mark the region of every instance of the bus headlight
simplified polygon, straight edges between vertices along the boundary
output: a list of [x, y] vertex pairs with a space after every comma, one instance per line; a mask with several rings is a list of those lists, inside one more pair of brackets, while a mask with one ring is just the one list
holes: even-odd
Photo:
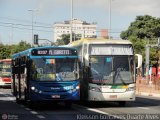
[[43, 91], [39, 90], [39, 94], [43, 93], [41, 92]]
[[80, 89], [80, 85], [77, 85], [76, 88], [76, 90], [79, 90]]
[[135, 91], [135, 87], [130, 87], [125, 90], [127, 91]]
[[93, 91], [97, 92], [101, 92], [101, 90], [99, 88], [95, 87], [91, 87], [90, 90]]
[[35, 88], [34, 85], [33, 87], [32, 85], [31, 90], [33, 90], [34, 92]]

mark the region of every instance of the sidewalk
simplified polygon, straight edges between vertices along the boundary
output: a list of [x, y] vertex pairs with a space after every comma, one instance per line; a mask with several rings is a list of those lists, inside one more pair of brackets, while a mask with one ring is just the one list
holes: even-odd
[[160, 99], [160, 79], [159, 81], [157, 80], [156, 82], [154, 81], [153, 80], [151, 84], [147, 84], [147, 81], [144, 79], [137, 79], [136, 86], [136, 94], [138, 95], [149, 96], [153, 97], [151, 96], [155, 97], [159, 97]]

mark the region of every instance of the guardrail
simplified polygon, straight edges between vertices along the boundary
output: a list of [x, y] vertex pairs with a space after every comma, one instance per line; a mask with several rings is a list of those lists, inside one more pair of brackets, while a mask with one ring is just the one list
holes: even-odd
[[138, 95], [142, 95], [143, 93], [143, 95], [152, 96], [156, 96], [160, 97], [160, 78], [155, 77], [153, 76], [150, 82], [149, 81], [149, 85], [145, 77], [137, 77], [136, 84], [136, 91]]

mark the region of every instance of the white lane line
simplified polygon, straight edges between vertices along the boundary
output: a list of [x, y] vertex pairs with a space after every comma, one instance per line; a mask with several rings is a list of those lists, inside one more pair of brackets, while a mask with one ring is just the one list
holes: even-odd
[[[35, 111], [31, 111], [31, 109], [29, 108], [24, 108], [29, 111], [33, 114], [37, 115], [38, 116], [37, 117], [40, 119], [44, 119], [46, 118], [42, 115], [38, 115], [37, 114], [39, 113]], [[11, 96], [2, 92], [0, 92], [0, 94], [4, 95], [5, 97], [3, 98], [6, 98], [10, 100], [14, 100], [16, 99], [13, 97], [8, 97]], [[24, 105], [20, 105], [22, 107], [26, 107]], [[14, 101], [14, 102], [15, 102], [16, 101]]]
[[42, 115], [38, 115], [39, 113], [35, 111], [31, 111], [31, 109], [29, 108], [24, 108], [29, 111], [30, 111], [30, 113], [35, 115], [40, 119], [44, 119], [46, 118]]
[[79, 105], [76, 104], [75, 106], [76, 106], [87, 109], [88, 110], [99, 113], [109, 115], [109, 113], [103, 112], [103, 111], [91, 108]]
[[26, 106], [23, 105], [19, 105], [24, 108]]
[[30, 111], [32, 109], [28, 108], [25, 108], [25, 109]]
[[[5, 92], [0, 92], [0, 94], [4, 95], [7, 99], [7, 100], [12, 101], [16, 100], [15, 99], [14, 97], [9, 97], [10, 93], [9, 95], [4, 93]], [[4, 99], [3, 98], [3, 100], [4, 100]]]
[[90, 111], [91, 111], [103, 114], [109, 115], [109, 113], [103, 112], [103, 111], [91, 108], [86, 108]]
[[42, 115], [37, 115], [37, 117], [41, 119], [45, 119], [46, 118]]
[[[119, 116], [117, 115], [113, 115], [106, 112], [103, 112], [103, 111], [91, 108], [79, 105], [76, 104], [75, 106], [76, 106], [87, 109], [88, 110], [94, 112], [100, 113], [102, 115], [100, 115], [102, 118], [103, 120], [103, 117], [109, 118], [107, 116], [113, 117], [112, 118], [112, 119], [116, 119], [114, 118], [119, 119]], [[106, 115], [106, 116], [105, 116], [105, 115]]]
[[136, 107], [142, 109], [149, 110], [151, 108], [145, 107]]
[[34, 111], [29, 111], [33, 114], [38, 114], [38, 112]]

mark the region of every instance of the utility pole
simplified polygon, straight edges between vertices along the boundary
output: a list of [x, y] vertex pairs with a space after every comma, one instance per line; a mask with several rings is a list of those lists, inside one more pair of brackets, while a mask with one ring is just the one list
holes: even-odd
[[71, 29], [70, 36], [70, 43], [72, 43], [72, 27], [73, 15], [73, 0], [71, 0], [71, 18], [70, 25]]
[[35, 10], [31, 9], [33, 10], [29, 10], [27, 11], [31, 11], [32, 15], [30, 16], [32, 16], [31, 21], [32, 19], [32, 33], [31, 42], [32, 48], [34, 45], [34, 40], [33, 42], [34, 38], [33, 33], [34, 35], [33, 30], [34, 30], [33, 21], [34, 12], [38, 10]]
[[109, 41], [111, 38], [111, 0], [109, 0]]
[[149, 66], [150, 60], [150, 48], [155, 48], [153, 47], [159, 48], [160, 46], [159, 41], [160, 43], [160, 38], [158, 38], [158, 40], [157, 44], [149, 44], [149, 40], [146, 46], [146, 54], [145, 52], [146, 56], [146, 64], [145, 62], [146, 68], [146, 78], [148, 85], [151, 81], [151, 78], [149, 81], [149, 76], [148, 78], [149, 74], [149, 70], [150, 64]]
[[149, 60], [150, 56], [149, 52], [150, 50], [150, 45], [148, 43], [145, 48], [146, 48], [146, 64], [145, 62], [146, 66], [146, 78], [148, 85], [149, 83], [149, 66], [150, 58]]

